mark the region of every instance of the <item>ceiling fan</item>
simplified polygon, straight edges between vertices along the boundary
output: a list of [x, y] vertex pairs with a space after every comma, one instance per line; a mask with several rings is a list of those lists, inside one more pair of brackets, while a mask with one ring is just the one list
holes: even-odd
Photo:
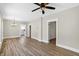
[[57, 9], [55, 7], [47, 6], [49, 3], [34, 3], [34, 4], [39, 6], [39, 7], [31, 11], [33, 12], [39, 9], [43, 10], [42, 11], [42, 14], [45, 14], [45, 9], [49, 9], [53, 10]]

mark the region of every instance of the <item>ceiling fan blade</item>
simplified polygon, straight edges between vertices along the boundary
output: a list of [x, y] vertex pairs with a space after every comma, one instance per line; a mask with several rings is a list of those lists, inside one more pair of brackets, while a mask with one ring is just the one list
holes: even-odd
[[46, 6], [45, 8], [50, 9], [55, 9], [55, 7]]
[[41, 7], [37, 8], [31, 11], [33, 12], [39, 9], [41, 9], [39, 8]]
[[45, 12], [46, 11], [42, 10], [42, 14], [45, 14]]
[[38, 3], [33, 3], [35, 4], [39, 6], [41, 5]]

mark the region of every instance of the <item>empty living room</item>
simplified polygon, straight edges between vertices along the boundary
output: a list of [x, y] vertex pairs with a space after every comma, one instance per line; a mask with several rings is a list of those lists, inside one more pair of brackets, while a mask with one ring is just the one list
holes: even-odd
[[0, 3], [0, 56], [79, 56], [79, 3]]

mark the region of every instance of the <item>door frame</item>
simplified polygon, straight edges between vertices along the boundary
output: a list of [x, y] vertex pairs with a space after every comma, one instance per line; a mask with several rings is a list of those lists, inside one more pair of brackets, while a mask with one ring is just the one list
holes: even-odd
[[50, 20], [47, 20], [47, 37], [49, 42], [49, 25], [48, 27], [49, 22], [56, 22], [56, 43], [58, 39], [58, 18]]
[[31, 38], [31, 25], [29, 25], [29, 38]]

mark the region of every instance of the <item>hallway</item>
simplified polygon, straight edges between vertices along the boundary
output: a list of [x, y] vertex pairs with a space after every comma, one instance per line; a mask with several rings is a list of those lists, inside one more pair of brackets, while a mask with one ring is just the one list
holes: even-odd
[[57, 48], [54, 44], [48, 43], [50, 44], [40, 42], [34, 39], [24, 38], [16, 38], [12, 39], [6, 39], [3, 41], [2, 48], [0, 54], [0, 55], [5, 56], [76, 56], [74, 55], [78, 56], [77, 55], [79, 56], [79, 54], [65, 49], [58, 47]]

